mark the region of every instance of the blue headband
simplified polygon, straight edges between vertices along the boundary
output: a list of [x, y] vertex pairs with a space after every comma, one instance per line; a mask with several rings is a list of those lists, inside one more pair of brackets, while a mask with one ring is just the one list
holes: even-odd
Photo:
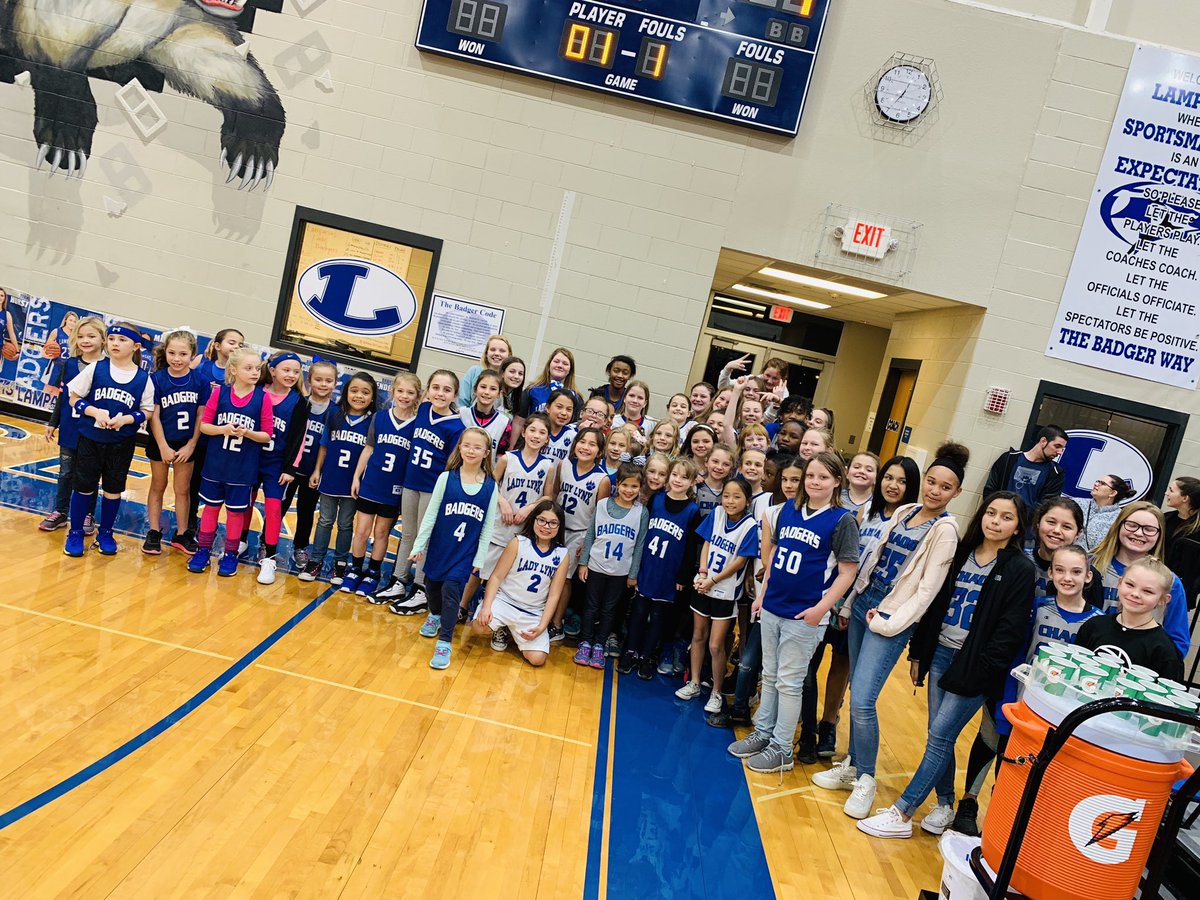
[[286, 361], [294, 361], [303, 366], [302, 361], [299, 356], [294, 353], [289, 352], [285, 352], [271, 361], [269, 367], [273, 368]]
[[118, 335], [124, 336], [132, 340], [139, 345], [143, 344], [143, 336], [134, 330], [120, 325], [112, 325], [107, 330], [107, 336]]

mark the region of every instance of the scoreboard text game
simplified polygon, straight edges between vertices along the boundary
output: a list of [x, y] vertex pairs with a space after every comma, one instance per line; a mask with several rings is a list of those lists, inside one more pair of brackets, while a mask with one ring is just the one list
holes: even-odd
[[582, 0], [425, 0], [416, 42], [420, 49], [632, 98], [777, 133], [796, 135], [830, 0], [623, 0], [619, 2], [586, 2]]

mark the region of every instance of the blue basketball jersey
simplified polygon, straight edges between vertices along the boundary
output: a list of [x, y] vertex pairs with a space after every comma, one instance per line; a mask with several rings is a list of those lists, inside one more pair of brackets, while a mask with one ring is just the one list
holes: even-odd
[[218, 387], [225, 385], [225, 378], [226, 372], [225, 368], [220, 366], [212, 359], [205, 356], [195, 370], [202, 377], [204, 381]]
[[289, 390], [285, 396], [278, 399], [268, 396], [268, 400], [272, 402], [273, 424], [272, 440], [263, 446], [260, 457], [260, 471], [266, 476], [277, 478], [282, 471], [284, 462], [283, 458], [287, 442], [287, 431], [290, 420], [302, 396], [297, 390]]
[[371, 420], [371, 415], [346, 416], [339, 410], [333, 414], [322, 440], [326, 453], [320, 475], [319, 490], [321, 494], [338, 497], [350, 497], [353, 478], [362, 450], [365, 446]]
[[336, 408], [332, 403], [327, 401], [324, 411], [318, 412], [311, 408], [306, 424], [306, 431], [303, 443], [301, 456], [297, 466], [298, 473], [305, 476], [311, 476], [315, 470], [317, 458], [321, 441], [332, 413]]
[[448, 460], [465, 426], [458, 414], [452, 411], [443, 417], [435, 413], [431, 404], [427, 400], [419, 406], [415, 419], [411, 439], [411, 451], [402, 484], [404, 488], [425, 493], [431, 493], [438, 477], [444, 470]]
[[376, 412], [373, 424], [374, 444], [360, 483], [359, 496], [373, 502], [390, 506], [400, 504], [403, 477], [411, 450], [411, 436], [413, 419], [397, 420], [392, 409]]
[[[138, 369], [131, 380], [126, 383], [120, 383], [112, 376], [111, 363], [107, 358], [97, 362], [93, 371], [91, 389], [87, 398], [89, 406], [105, 409], [110, 418], [133, 413], [141, 407], [141, 401], [150, 377], [145, 371]], [[98, 443], [116, 443], [136, 435], [139, 427], [135, 424], [127, 424], [118, 430], [100, 429], [92, 417], [86, 416], [80, 420], [80, 433]]]
[[522, 535], [518, 537], [518, 552], [511, 568], [499, 587], [499, 596], [516, 608], [530, 615], [540, 616], [544, 611], [548, 600], [551, 583], [567, 552], [563, 545], [554, 546], [544, 552], [539, 549], [537, 543]]
[[667, 497], [665, 492], [660, 492], [651, 499], [649, 506], [649, 520], [637, 583], [638, 591], [645, 597], [656, 600], [673, 601], [676, 596], [677, 575], [683, 562], [689, 529], [700, 517], [699, 506], [693, 501], [689, 501], [679, 512], [673, 513], [667, 508]]
[[818, 604], [836, 577], [838, 566], [832, 543], [834, 531], [844, 517], [854, 513], [843, 507], [826, 507], [812, 514], [806, 507], [798, 510], [794, 502], [785, 502], [779, 510], [774, 533], [775, 550], [762, 607], [780, 617], [791, 619]]
[[69, 450], [77, 449], [78, 437], [82, 418], [79, 413], [74, 410], [65, 386], [78, 375], [88, 364], [77, 358], [69, 358], [65, 361], [62, 381], [63, 387], [62, 407], [60, 415], [58, 442], [60, 447]]
[[[215, 482], [225, 484], [249, 485], [257, 483], [262, 445], [246, 437], [237, 437], [230, 435], [210, 435], [207, 444], [207, 450], [202, 473], [203, 477]], [[269, 402], [261, 388], [256, 387], [248, 403], [240, 408], [232, 403], [233, 386], [227, 385], [219, 388], [214, 425], [232, 424], [240, 425], [250, 430], [261, 431], [264, 405]]]
[[462, 484], [460, 470], [456, 469], [445, 473], [445, 486], [425, 558], [425, 577], [434, 581], [466, 582], [471, 573], [492, 495], [496, 486], [494, 479], [486, 478], [477, 493], [473, 496], [467, 493]]
[[159, 420], [165, 437], [168, 443], [191, 440], [200, 414], [198, 408], [206, 403], [211, 392], [211, 387], [196, 370], [190, 370], [181, 378], [175, 378], [165, 369], [159, 369], [151, 376], [155, 392], [155, 402], [159, 409]]

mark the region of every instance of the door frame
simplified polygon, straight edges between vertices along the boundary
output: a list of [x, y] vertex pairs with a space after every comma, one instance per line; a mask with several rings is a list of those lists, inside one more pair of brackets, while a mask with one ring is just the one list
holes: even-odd
[[719, 342], [719, 346], [724, 346], [739, 350], [743, 347], [750, 348], [757, 354], [764, 363], [767, 358], [777, 357], [786, 361], [790, 365], [817, 370], [818, 376], [818, 390], [820, 386], [820, 375], [824, 374], [826, 365], [833, 363], [835, 358], [812, 354], [801, 354], [791, 347], [708, 328], [701, 328], [689, 374], [689, 386], [696, 383], [702, 379], [709, 352], [714, 342]]
[[1103, 394], [1068, 385], [1040, 380], [1020, 447], [1030, 447], [1039, 428], [1037, 419], [1044, 399], [1048, 396], [1157, 422], [1167, 426], [1166, 450], [1162, 463], [1154, 471], [1154, 481], [1145, 498], [1160, 505], [1171, 480], [1190, 416], [1177, 411], [1129, 400], [1109, 394]]
[[[867, 444], [867, 449], [877, 453], [882, 444], [889, 413], [895, 401], [899, 379], [892, 380], [892, 372], [914, 372], [918, 380], [921, 367], [921, 360], [906, 358], [893, 358], [886, 361], [886, 372], [880, 398], [877, 405], [870, 435]], [[905, 412], [904, 418], [900, 421], [899, 434], [902, 439], [908, 413], [911, 408], [911, 398]], [[904, 441], [900, 440], [897, 445], [897, 450]]]

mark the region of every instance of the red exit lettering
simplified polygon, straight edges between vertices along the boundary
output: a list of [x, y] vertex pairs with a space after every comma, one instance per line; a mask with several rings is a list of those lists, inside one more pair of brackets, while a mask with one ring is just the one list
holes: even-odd
[[852, 243], [856, 245], [868, 247], [879, 247], [882, 236], [884, 230], [883, 226], [871, 225], [864, 222], [860, 222], [856, 224], [852, 239]]

